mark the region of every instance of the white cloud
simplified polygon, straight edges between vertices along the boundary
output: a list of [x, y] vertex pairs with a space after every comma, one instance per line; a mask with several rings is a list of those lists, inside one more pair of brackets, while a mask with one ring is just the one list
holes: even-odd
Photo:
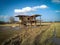
[[1, 15], [0, 18], [8, 18], [10, 16], [6, 15]]
[[56, 3], [60, 3], [60, 0], [52, 0], [52, 2]]
[[14, 12], [17, 13], [24, 13], [32, 11], [36, 11], [38, 9], [44, 9], [49, 7], [46, 5], [41, 5], [39, 6], [29, 7], [25, 7], [21, 9], [15, 9]]
[[13, 10], [17, 13], [22, 12], [28, 12], [32, 10], [32, 8], [30, 7], [26, 7], [21, 9], [17, 9]]
[[41, 6], [36, 6], [31, 9], [37, 10], [35, 9], [45, 9], [49, 7], [46, 5], [39, 5]]
[[60, 13], [60, 10], [55, 11]]
[[46, 5], [42, 5], [39, 7], [43, 9], [48, 8]]

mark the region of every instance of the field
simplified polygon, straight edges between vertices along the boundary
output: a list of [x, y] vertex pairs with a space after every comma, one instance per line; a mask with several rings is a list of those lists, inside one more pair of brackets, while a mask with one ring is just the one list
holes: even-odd
[[[15, 44], [13, 45], [58, 45], [60, 43], [54, 41], [58, 41], [58, 38], [60, 42], [60, 23], [42, 23], [42, 25], [40, 26], [35, 26], [29, 27], [25, 28], [27, 27], [22, 28], [18, 27], [18, 24], [10, 24], [0, 25], [0, 44], [5, 45], [11, 45]], [[16, 27], [15, 28], [15, 26], [16, 26]], [[12, 43], [13, 43], [13, 44], [12, 44]]]

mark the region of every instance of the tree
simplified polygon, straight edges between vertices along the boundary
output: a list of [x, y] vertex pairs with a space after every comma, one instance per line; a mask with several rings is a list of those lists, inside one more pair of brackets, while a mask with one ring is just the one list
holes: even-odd
[[14, 23], [15, 21], [14, 17], [10, 17], [9, 20], [10, 23]]
[[5, 24], [7, 22], [3, 21], [0, 21], [0, 24]]

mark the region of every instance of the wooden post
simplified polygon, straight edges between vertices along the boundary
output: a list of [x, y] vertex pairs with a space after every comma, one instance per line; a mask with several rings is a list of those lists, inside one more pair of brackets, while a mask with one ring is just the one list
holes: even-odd
[[31, 25], [32, 27], [32, 21], [30, 21]]
[[32, 25], [32, 16], [30, 19], [31, 27]]
[[19, 27], [20, 29], [20, 24], [21, 22], [19, 17], [19, 19]]
[[34, 17], [35, 21], [35, 27], [36, 25], [36, 17]]
[[40, 27], [41, 25], [41, 15], [40, 17]]

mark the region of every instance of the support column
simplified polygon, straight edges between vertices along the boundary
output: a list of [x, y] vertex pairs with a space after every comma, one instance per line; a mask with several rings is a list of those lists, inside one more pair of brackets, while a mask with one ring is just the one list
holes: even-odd
[[32, 21], [30, 22], [31, 24], [32, 27]]
[[40, 17], [40, 27], [41, 25], [41, 15]]
[[36, 17], [34, 17], [35, 21], [35, 27], [36, 25]]

